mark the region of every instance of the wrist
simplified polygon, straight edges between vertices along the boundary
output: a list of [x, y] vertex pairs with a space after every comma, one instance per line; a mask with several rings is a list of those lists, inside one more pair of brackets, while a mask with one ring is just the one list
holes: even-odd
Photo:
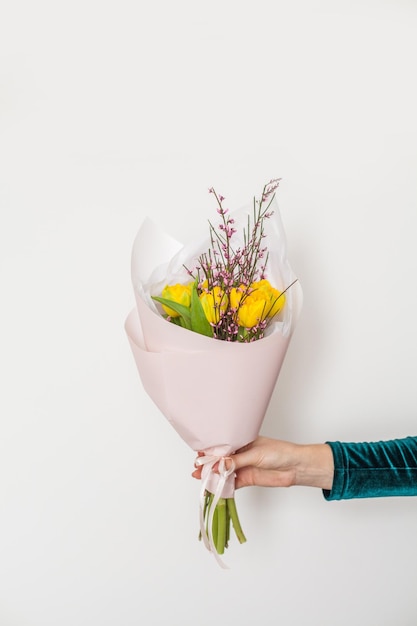
[[332, 488], [334, 473], [334, 462], [332, 450], [328, 444], [308, 444], [298, 446], [298, 452], [299, 460], [296, 470], [295, 484], [301, 486], [308, 486], [320, 488], [326, 490], [331, 490]]

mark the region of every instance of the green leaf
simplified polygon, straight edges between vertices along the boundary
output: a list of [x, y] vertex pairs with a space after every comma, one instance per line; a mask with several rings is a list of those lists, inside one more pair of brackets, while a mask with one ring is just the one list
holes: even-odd
[[184, 324], [183, 319], [181, 316], [175, 317], [170, 316], [170, 317], [169, 321], [174, 324], [181, 327], [185, 327]]
[[190, 309], [183, 305], [165, 298], [160, 297], [156, 296], [152, 296], [152, 300], [153, 299], [170, 308], [179, 314], [183, 320], [186, 328], [191, 330], [191, 320]]
[[242, 326], [239, 326], [237, 337], [237, 341], [240, 342], [245, 342], [249, 335], [249, 334], [246, 328]]
[[191, 296], [191, 330], [198, 333], [209, 337], [213, 337], [213, 330], [205, 315], [204, 310], [201, 304], [197, 291], [196, 283], [194, 283], [192, 287]]

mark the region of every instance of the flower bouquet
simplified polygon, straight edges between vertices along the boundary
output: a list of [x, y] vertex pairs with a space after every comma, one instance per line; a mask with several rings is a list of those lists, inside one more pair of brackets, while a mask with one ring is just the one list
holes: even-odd
[[231, 213], [224, 206], [224, 198], [211, 188], [219, 218], [217, 226], [209, 221], [208, 236], [184, 246], [162, 232], [148, 219], [144, 221], [134, 242], [132, 254], [132, 281], [137, 305], [127, 318], [125, 327], [144, 388], [184, 441], [198, 454], [195, 463], [202, 466], [202, 482], [200, 502], [200, 538], [224, 568], [220, 556], [229, 544], [231, 524], [240, 543], [245, 541], [235, 504], [233, 453], [257, 438], [301, 307], [302, 293], [286, 257], [286, 244], [275, 196], [279, 178], [265, 185], [259, 198], [251, 205]]

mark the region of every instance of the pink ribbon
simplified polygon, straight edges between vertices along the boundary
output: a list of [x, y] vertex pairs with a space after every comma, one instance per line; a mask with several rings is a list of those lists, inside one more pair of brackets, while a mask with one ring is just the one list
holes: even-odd
[[[218, 502], [224, 491], [228, 490], [233, 496], [234, 486], [234, 477], [235, 465], [233, 459], [229, 457], [210, 455], [196, 457], [195, 466], [203, 466], [201, 491], [200, 492], [200, 509], [199, 513], [201, 534], [205, 547], [212, 552], [219, 565], [224, 569], [230, 569], [222, 560], [218, 554], [214, 542], [212, 532], [213, 515]], [[207, 523], [208, 528], [206, 529], [204, 521], [204, 511], [205, 493], [209, 482], [214, 476], [217, 480], [217, 484], [214, 492]], [[218, 475], [213, 471], [213, 467], [218, 462]], [[226, 468], [226, 459], [231, 462], [230, 469]]]

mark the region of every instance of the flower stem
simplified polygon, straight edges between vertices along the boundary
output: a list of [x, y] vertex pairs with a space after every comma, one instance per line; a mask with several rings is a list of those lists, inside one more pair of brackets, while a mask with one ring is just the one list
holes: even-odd
[[223, 554], [225, 548], [227, 531], [226, 527], [227, 523], [227, 517], [226, 510], [227, 508], [226, 499], [220, 498], [216, 507], [217, 519], [217, 536], [215, 539], [213, 527], [213, 536], [215, 543], [216, 549], [218, 554]]
[[246, 538], [243, 532], [239, 519], [234, 498], [227, 498], [227, 505], [232, 523], [237, 537], [240, 543], [246, 542]]
[[213, 542], [217, 550], [217, 545], [219, 529], [219, 523], [218, 508], [217, 505], [214, 511], [213, 515], [212, 530]]
[[[240, 543], [246, 542], [246, 538], [241, 527], [234, 498], [220, 498], [213, 513], [211, 532], [214, 546], [218, 554], [223, 554], [229, 543], [230, 537], [230, 525], [232, 524], [237, 537]], [[210, 511], [212, 506], [214, 495], [206, 490], [204, 502], [203, 516], [205, 521], [205, 536], [209, 537], [209, 525]], [[199, 539], [202, 539], [200, 530]]]
[[227, 500], [226, 502], [226, 533], [225, 544], [225, 548], [228, 548], [228, 546], [230, 539], [230, 521], [231, 523], [229, 508], [227, 505]]
[[[208, 530], [209, 526], [208, 523], [209, 515], [213, 499], [214, 499], [214, 494], [207, 492], [206, 500], [207, 504], [206, 511], [206, 534], [208, 537]], [[213, 519], [213, 523], [214, 525], [214, 521]]]

